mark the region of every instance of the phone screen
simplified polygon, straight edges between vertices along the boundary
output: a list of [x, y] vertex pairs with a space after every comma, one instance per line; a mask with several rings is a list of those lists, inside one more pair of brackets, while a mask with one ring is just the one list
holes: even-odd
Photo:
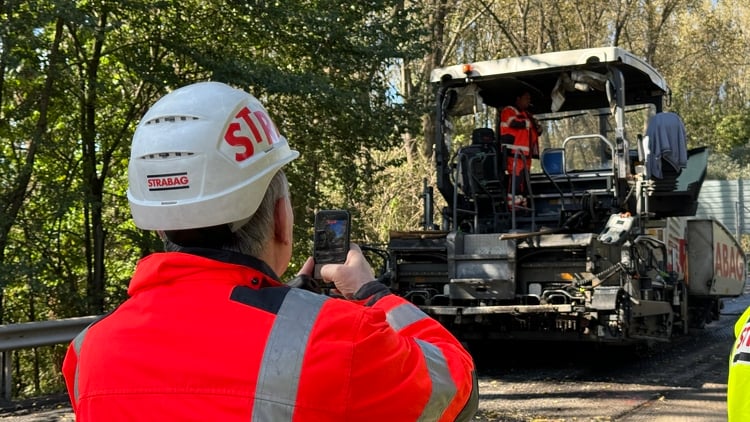
[[315, 220], [313, 253], [313, 257], [316, 265], [315, 278], [319, 278], [319, 266], [323, 264], [332, 263], [341, 263], [345, 262], [349, 250], [350, 232], [350, 216], [347, 210], [324, 210], [316, 213]]

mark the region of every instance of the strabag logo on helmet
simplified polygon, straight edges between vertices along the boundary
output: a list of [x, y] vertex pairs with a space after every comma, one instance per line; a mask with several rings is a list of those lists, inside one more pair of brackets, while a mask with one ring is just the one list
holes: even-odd
[[149, 191], [158, 191], [182, 189], [187, 189], [190, 187], [187, 172], [182, 172], [180, 173], [163, 174], [151, 175], [147, 175], [147, 183]]
[[241, 162], [246, 160], [254, 155], [258, 146], [261, 151], [267, 151], [272, 145], [278, 141], [279, 134], [278, 131], [264, 110], [252, 110], [246, 105], [236, 114], [233, 120], [228, 126], [224, 136], [224, 141], [232, 148], [221, 148], [225, 153], [229, 152], [228, 156], [237, 162]]

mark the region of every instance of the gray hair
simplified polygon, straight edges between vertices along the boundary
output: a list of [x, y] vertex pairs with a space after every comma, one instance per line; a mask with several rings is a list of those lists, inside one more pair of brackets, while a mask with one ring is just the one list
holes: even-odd
[[276, 202], [280, 199], [289, 196], [288, 182], [283, 170], [279, 170], [272, 179], [262, 201], [257, 210], [249, 220], [239, 227], [234, 233], [232, 245], [226, 245], [230, 247], [221, 248], [235, 251], [246, 255], [255, 256], [259, 256], [266, 244], [270, 239], [273, 233], [274, 227], [274, 214]]
[[[274, 213], [277, 200], [289, 196], [288, 182], [283, 170], [279, 170], [273, 177], [256, 212], [245, 221], [236, 222], [240, 227], [225, 236], [219, 234], [218, 237], [226, 239], [217, 245], [217, 249], [227, 250], [241, 253], [247, 255], [258, 257], [273, 234], [274, 226]], [[178, 239], [185, 238], [197, 239], [201, 243], [211, 238], [218, 238], [213, 233], [222, 233], [227, 234], [233, 224], [185, 231], [168, 232], [164, 239], [165, 251], [181, 251], [185, 248]]]

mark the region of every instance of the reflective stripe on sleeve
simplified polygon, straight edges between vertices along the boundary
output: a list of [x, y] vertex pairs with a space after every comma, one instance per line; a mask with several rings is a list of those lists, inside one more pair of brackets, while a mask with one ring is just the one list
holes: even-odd
[[419, 421], [433, 421], [438, 420], [445, 411], [457, 393], [457, 388], [452, 379], [445, 357], [442, 352], [438, 347], [417, 338], [416, 342], [420, 347], [424, 356], [432, 386], [430, 398], [418, 420]]
[[428, 317], [425, 313], [415, 306], [409, 303], [405, 303], [395, 307], [386, 313], [386, 319], [388, 323], [395, 331], [399, 331], [412, 324]]
[[748, 353], [736, 353], [733, 358], [733, 362], [734, 364], [738, 363], [745, 364], [750, 364], [750, 354]]
[[321, 308], [327, 297], [296, 289], [290, 289], [279, 309], [265, 348], [256, 387], [252, 421], [291, 421], [293, 415], [302, 365], [308, 340]]
[[72, 342], [72, 346], [76, 355], [76, 365], [74, 377], [74, 381], [73, 396], [77, 404], [79, 397], [79, 378], [80, 358], [80, 354], [82, 347], [83, 341], [85, 337], [90, 326], [85, 328], [74, 338]]

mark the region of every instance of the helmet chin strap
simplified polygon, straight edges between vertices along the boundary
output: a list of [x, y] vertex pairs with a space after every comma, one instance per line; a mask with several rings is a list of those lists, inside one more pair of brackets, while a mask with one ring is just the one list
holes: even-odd
[[164, 235], [169, 241], [182, 247], [198, 247], [215, 249], [219, 249], [232, 240], [232, 233], [228, 224], [192, 229], [163, 231]]

